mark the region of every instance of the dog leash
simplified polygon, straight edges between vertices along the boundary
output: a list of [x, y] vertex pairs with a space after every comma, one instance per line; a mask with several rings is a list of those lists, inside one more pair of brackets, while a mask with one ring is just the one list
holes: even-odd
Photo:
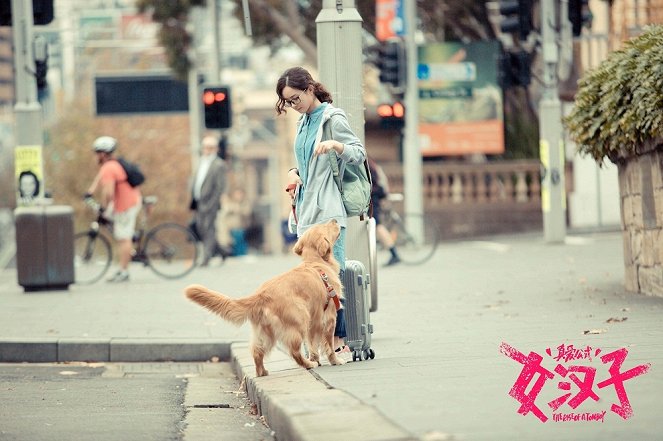
[[333, 287], [329, 283], [329, 279], [325, 272], [321, 270], [319, 270], [320, 275], [323, 282], [327, 290], [328, 299], [325, 305], [324, 310], [326, 310], [329, 304], [329, 298], [333, 299], [337, 312], [341, 307], [339, 298], [336, 292]]
[[[298, 223], [295, 206], [295, 200], [293, 197], [292, 202], [292, 211], [295, 222], [296, 223]], [[297, 185], [293, 183], [288, 185], [285, 190], [286, 192], [295, 191]]]

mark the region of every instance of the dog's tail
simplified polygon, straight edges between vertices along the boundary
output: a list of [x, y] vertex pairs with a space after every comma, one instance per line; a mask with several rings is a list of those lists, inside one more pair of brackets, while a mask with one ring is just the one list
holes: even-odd
[[248, 318], [253, 302], [251, 298], [247, 297], [240, 299], [233, 299], [218, 292], [209, 289], [201, 285], [190, 285], [185, 289], [185, 293], [188, 298], [220, 316], [226, 320], [238, 326], [243, 324]]

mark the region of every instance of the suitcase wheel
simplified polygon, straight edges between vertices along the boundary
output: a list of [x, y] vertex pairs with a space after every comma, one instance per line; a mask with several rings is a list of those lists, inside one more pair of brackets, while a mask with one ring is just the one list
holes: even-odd
[[356, 350], [353, 351], [352, 358], [353, 362], [360, 360], [358, 361], [373, 359], [375, 358], [375, 353], [373, 349], [370, 348], [362, 351]]

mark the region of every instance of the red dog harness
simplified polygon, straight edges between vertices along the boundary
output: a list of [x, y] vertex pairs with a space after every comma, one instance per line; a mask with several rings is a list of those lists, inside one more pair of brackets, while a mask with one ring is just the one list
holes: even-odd
[[321, 270], [319, 270], [320, 275], [323, 282], [327, 290], [327, 294], [328, 298], [324, 308], [325, 311], [329, 304], [329, 298], [333, 299], [337, 312], [341, 307], [339, 298], [336, 292], [333, 287], [329, 283], [329, 279], [325, 272]]

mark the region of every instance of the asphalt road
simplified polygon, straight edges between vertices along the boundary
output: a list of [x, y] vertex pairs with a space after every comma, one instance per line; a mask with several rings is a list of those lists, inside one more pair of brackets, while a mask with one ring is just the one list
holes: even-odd
[[8, 441], [73, 440], [153, 440], [158, 441], [179, 440], [274, 441], [271, 431], [252, 411], [252, 407], [228, 363], [120, 363], [116, 364], [94, 363], [64, 363], [60, 364], [0, 364], [0, 439]]

